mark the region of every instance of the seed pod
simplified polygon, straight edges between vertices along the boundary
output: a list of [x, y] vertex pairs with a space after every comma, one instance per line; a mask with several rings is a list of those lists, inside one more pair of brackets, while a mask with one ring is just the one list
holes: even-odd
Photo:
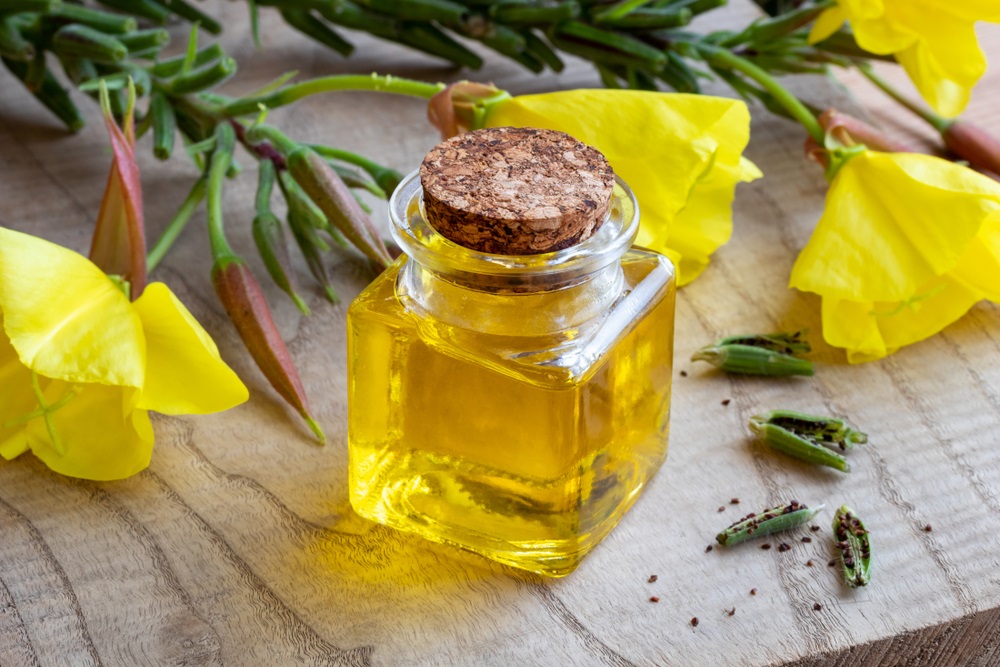
[[55, 8], [48, 18], [55, 23], [75, 23], [87, 26], [106, 34], [122, 35], [136, 31], [137, 23], [134, 17], [111, 13], [79, 5], [67, 3], [62, 3]]
[[263, 294], [245, 261], [236, 256], [225, 256], [215, 261], [212, 271], [212, 279], [217, 293], [246, 347], [258, 366], [275, 390], [302, 416], [321, 443], [325, 441], [325, 434], [311, 415], [304, 389], [290, 354], [281, 338]]
[[353, 196], [349, 188], [326, 161], [310, 148], [301, 146], [286, 156], [288, 173], [325, 215], [328, 221], [365, 255], [383, 269], [393, 262], [369, 219]]
[[779, 410], [751, 417], [749, 427], [767, 446], [804, 461], [833, 468], [845, 472], [850, 472], [850, 467], [845, 458], [833, 451], [834, 447], [844, 450], [850, 449], [856, 444], [867, 442], [867, 435], [849, 428], [843, 420], [813, 416], [789, 411]]
[[171, 12], [191, 23], [197, 23], [203, 29], [212, 34], [219, 35], [222, 31], [222, 26], [215, 18], [207, 14], [184, 0], [161, 0], [162, 4], [168, 8]]
[[152, 98], [149, 111], [152, 121], [154, 144], [153, 153], [159, 160], [166, 160], [171, 156], [175, 142], [176, 128], [176, 118], [172, 106], [162, 93], [156, 93]]
[[293, 301], [298, 309], [305, 315], [309, 315], [310, 311], [307, 305], [297, 292], [283, 228], [279, 220], [270, 209], [270, 201], [275, 179], [275, 168], [273, 162], [267, 159], [260, 161], [256, 206], [257, 212], [252, 224], [253, 237], [259, 253], [272, 279]]
[[[162, 78], [167, 78], [175, 76], [181, 73], [186, 58], [185, 54], [175, 57], [163, 60], [150, 67], [150, 73], [154, 76]], [[198, 51], [197, 52], [190, 66], [195, 69], [215, 61], [225, 56], [223, 49], [217, 42]]]
[[0, 15], [0, 56], [18, 61], [31, 61], [35, 56], [36, 50], [34, 44], [24, 38], [18, 29], [13, 17]]
[[169, 10], [161, 4], [153, 0], [99, 0], [99, 3], [106, 6], [129, 14], [146, 18], [160, 24], [165, 23], [170, 14]]
[[84, 25], [76, 24], [69, 24], [56, 31], [52, 38], [52, 50], [61, 56], [81, 58], [86, 58], [99, 63], [118, 63], [124, 61], [128, 56], [128, 49], [122, 42], [111, 36]]
[[281, 9], [281, 15], [287, 24], [307, 36], [329, 48], [345, 56], [349, 56], [354, 50], [354, 46], [322, 21], [307, 11], [291, 9]]
[[130, 32], [117, 37], [128, 49], [131, 55], [137, 52], [143, 52], [152, 49], [158, 49], [168, 44], [170, 40], [170, 36], [168, 31], [162, 28]]
[[[62, 121], [71, 132], [76, 132], [84, 127], [84, 119], [66, 91], [51, 72], [46, 69], [40, 87], [32, 92], [39, 101]], [[29, 68], [25, 63], [2, 58], [4, 65], [20, 80], [25, 81]]]
[[811, 362], [791, 356], [810, 352], [811, 348], [805, 337], [807, 330], [787, 333], [739, 335], [722, 338], [711, 345], [703, 347], [692, 356], [692, 361], [702, 360], [712, 364], [724, 371], [735, 373], [773, 376], [814, 375], [814, 368]]
[[839, 552], [845, 582], [849, 587], [854, 588], [867, 585], [871, 578], [871, 547], [869, 533], [862, 522], [848, 506], [842, 505], [835, 514], [832, 525], [837, 548]]
[[948, 125], [942, 135], [949, 149], [972, 166], [978, 169], [987, 170], [1000, 177], [1000, 140], [982, 128], [970, 122], [963, 120], [956, 120]]
[[732, 524], [716, 536], [717, 542], [722, 545], [732, 546], [754, 537], [758, 537], [792, 529], [806, 524], [826, 506], [822, 505], [815, 508], [811, 508], [792, 499], [788, 504], [771, 508], [758, 513], [752, 513], [737, 521]]
[[237, 66], [235, 59], [225, 56], [217, 61], [178, 75], [166, 82], [165, 86], [173, 95], [179, 95], [202, 91], [216, 86], [230, 77], [236, 72]]

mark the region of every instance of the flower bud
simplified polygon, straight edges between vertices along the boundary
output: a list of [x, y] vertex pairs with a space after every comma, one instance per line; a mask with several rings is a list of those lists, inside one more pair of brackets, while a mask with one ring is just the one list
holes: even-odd
[[818, 119], [822, 127], [826, 132], [840, 143], [847, 146], [862, 144], [870, 149], [882, 152], [922, 153], [904, 143], [890, 138], [873, 126], [860, 119], [832, 108], [823, 113]]
[[274, 389], [302, 416], [321, 442], [325, 442], [325, 436], [321, 428], [311, 416], [305, 391], [290, 354], [279, 333], [260, 287], [243, 259], [235, 256], [224, 256], [216, 261], [212, 270], [212, 280], [217, 293], [245, 346]]
[[991, 172], [995, 175], [1000, 175], [1000, 141], [981, 127], [966, 121], [959, 120], [950, 124], [942, 134], [947, 146], [951, 151], [970, 164], [974, 168]]
[[327, 162], [313, 150], [303, 146], [291, 152], [286, 159], [288, 173], [323, 213], [331, 224], [336, 228], [367, 257], [383, 269], [393, 262], [381, 239], [367, 216], [345, 183]]
[[489, 105], [510, 97], [509, 93], [497, 88], [493, 85], [467, 81], [462, 81], [450, 85], [433, 96], [428, 106], [428, 118], [431, 124], [441, 132], [442, 140], [482, 127], [482, 120]]

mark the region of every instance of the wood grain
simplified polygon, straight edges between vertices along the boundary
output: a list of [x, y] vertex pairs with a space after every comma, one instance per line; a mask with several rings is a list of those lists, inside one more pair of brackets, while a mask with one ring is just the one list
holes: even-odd
[[[820, 326], [818, 299], [787, 289], [789, 269], [823, 208], [823, 176], [802, 159], [802, 131], [759, 110], [749, 154], [768, 178], [738, 191], [735, 237], [678, 300], [677, 369], [670, 459], [633, 510], [573, 576], [548, 582], [366, 522], [352, 514], [346, 498], [344, 306], [331, 306], [311, 287], [309, 319], [268, 285], [269, 298], [331, 443], [318, 448], [251, 363], [212, 292], [202, 214], [152, 278], [168, 282], [204, 325], [253, 393], [249, 404], [212, 418], [156, 418], [157, 445], [151, 469], [125, 482], [98, 484], [57, 477], [28, 455], [0, 468], [0, 666], [59, 665], [797, 665], [804, 667], [870, 665], [993, 665], [1000, 656], [1000, 308], [983, 302], [944, 333], [877, 363], [848, 367], [841, 352], [818, 344], [816, 379], [729, 378], [686, 361], [694, 349], [722, 334]], [[109, 159], [96, 108], [87, 105], [88, 129], [72, 139], [3, 73], [0, 86], [0, 222], [84, 250], [98, 209]], [[355, 150], [408, 172], [437, 140], [419, 100], [353, 93], [312, 98], [271, 115], [292, 136]], [[825, 531], [783, 553], [755, 548], [704, 551], [719, 527], [750, 510], [793, 498], [811, 504], [848, 502], [864, 516], [875, 541], [874, 584], [862, 591], [845, 590], [826, 563], [832, 553]], [[358, 36], [359, 57], [346, 61], [291, 34], [266, 10], [265, 50], [256, 53], [247, 39], [244, 3], [212, 3], [229, 29], [226, 44], [244, 67], [228, 89], [247, 92], [289, 68], [308, 75], [379, 70], [436, 80], [466, 76], [408, 51]], [[758, 450], [747, 437], [746, 418], [759, 410], [781, 407], [846, 415], [870, 434], [871, 444], [854, 454], [852, 475], [816, 469]], [[160, 164], [139, 147], [151, 237], [162, 228], [197, 174], [182, 156]], [[598, 84], [588, 67], [575, 61], [562, 77], [533, 77], [492, 57], [478, 77], [518, 93]], [[248, 172], [227, 185], [225, 209], [234, 244], [259, 270], [249, 233], [254, 177]], [[370, 278], [361, 259], [347, 255], [330, 265], [337, 290], [348, 302]], [[827, 80], [801, 79], [795, 87], [816, 104], [858, 109], [845, 92]], [[997, 73], [991, 75], [973, 103], [971, 116], [999, 133]], [[737, 2], [714, 20], [743, 24], [754, 14], [746, 2]], [[889, 107], [851, 79], [877, 120], [886, 120]], [[1000, 30], [984, 31], [984, 42], [998, 60]]]

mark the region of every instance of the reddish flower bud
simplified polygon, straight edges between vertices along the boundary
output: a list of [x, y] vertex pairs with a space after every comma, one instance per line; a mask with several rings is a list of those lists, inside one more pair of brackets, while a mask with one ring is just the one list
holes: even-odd
[[845, 145], [863, 144], [870, 149], [882, 152], [894, 152], [913, 153], [922, 152], [906, 144], [887, 137], [884, 133], [866, 122], [858, 118], [831, 108], [827, 110], [818, 118], [823, 129], [836, 140]]
[[467, 81], [462, 81], [450, 85], [433, 96], [428, 104], [428, 119], [441, 133], [443, 140], [481, 127], [483, 118], [489, 105], [510, 97], [509, 93], [497, 88], [493, 85]]
[[212, 271], [212, 279], [217, 293], [246, 347], [258, 366], [275, 390], [302, 416], [321, 442], [325, 442], [325, 435], [311, 415], [303, 385], [286, 346], [281, 338], [261, 289], [244, 260], [238, 257], [228, 256], [215, 261]]
[[958, 156], [969, 163], [972, 167], [990, 172], [993, 177], [1000, 181], [1000, 141], [981, 127], [968, 122], [959, 120], [950, 124], [942, 134], [948, 148]]

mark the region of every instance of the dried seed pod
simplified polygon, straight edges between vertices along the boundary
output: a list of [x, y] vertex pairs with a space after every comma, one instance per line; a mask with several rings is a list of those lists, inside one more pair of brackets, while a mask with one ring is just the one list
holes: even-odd
[[692, 356], [692, 361], [701, 360], [710, 363], [724, 371], [732, 373], [775, 376], [814, 375], [813, 363], [793, 356], [810, 352], [811, 348], [805, 337], [807, 330], [801, 331], [785, 333], [740, 335], [725, 337], [708, 346], [703, 347]]
[[823, 509], [824, 504], [813, 509], [792, 499], [788, 504], [771, 508], [758, 513], [752, 513], [732, 524], [716, 536], [717, 541], [722, 545], [731, 546], [747, 540], [755, 536], [762, 536], [795, 528], [807, 523]]
[[845, 451], [867, 442], [867, 435], [850, 427], [844, 420], [801, 413], [785, 410], [775, 410], [750, 418], [749, 427], [765, 444], [786, 454], [807, 462], [834, 468], [843, 472], [850, 472], [850, 467], [845, 458], [834, 450]]
[[837, 548], [840, 553], [840, 557], [845, 583], [850, 587], [854, 588], [867, 585], [871, 578], [871, 547], [869, 533], [862, 522], [848, 506], [842, 505], [835, 514], [832, 525]]

